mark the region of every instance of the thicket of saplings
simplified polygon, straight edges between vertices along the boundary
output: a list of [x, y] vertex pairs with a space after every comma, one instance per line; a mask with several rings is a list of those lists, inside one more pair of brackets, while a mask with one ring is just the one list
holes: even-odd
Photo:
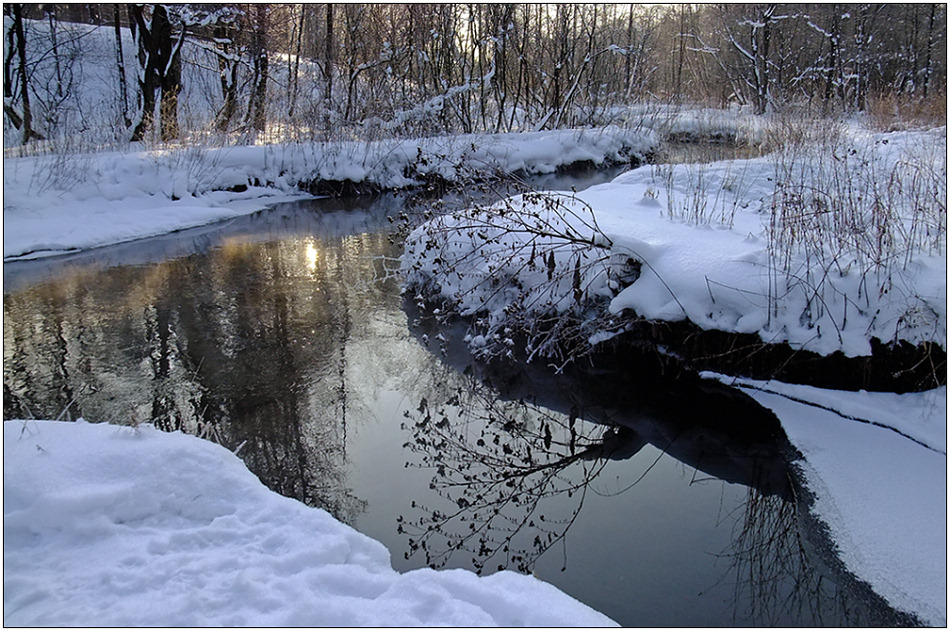
[[612, 124], [635, 125], [669, 105], [742, 106], [758, 114], [803, 108], [822, 116], [865, 111], [876, 125], [887, 127], [945, 120], [946, 52], [946, 5], [700, 5], [642, 6], [583, 4], [394, 5], [390, 4], [216, 5], [6, 4], [5, 12], [4, 145], [38, 143], [37, 150], [85, 150], [137, 141], [201, 144], [328, 140], [372, 140], [442, 134], [518, 131]]

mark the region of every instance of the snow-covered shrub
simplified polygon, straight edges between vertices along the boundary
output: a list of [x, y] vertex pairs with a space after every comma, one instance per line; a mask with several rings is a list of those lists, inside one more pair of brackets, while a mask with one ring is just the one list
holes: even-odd
[[511, 356], [517, 340], [523, 340], [529, 360], [537, 356], [570, 357], [573, 352], [584, 350], [591, 335], [602, 335], [616, 324], [605, 307], [611, 298], [637, 278], [641, 265], [634, 256], [617, 252], [598, 224], [591, 208], [573, 196], [550, 192], [530, 192], [487, 207], [476, 207], [435, 218], [412, 232], [407, 239], [403, 265], [409, 290], [419, 301], [443, 303], [438, 308], [477, 318], [469, 340], [476, 353], [485, 356]]

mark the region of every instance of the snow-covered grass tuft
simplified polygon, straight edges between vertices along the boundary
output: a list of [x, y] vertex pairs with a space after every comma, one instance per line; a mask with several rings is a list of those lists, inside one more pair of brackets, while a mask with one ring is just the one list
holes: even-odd
[[769, 247], [770, 270], [774, 277], [770, 315], [775, 315], [783, 299], [795, 292], [805, 301], [800, 317], [806, 326], [830, 325], [840, 339], [850, 316], [860, 318], [874, 310], [876, 316], [884, 315], [875, 305], [886, 302], [892, 309], [885, 316], [894, 338], [913, 342], [936, 341], [945, 345], [946, 307], [930, 286], [919, 286], [914, 281], [921, 261], [946, 259], [946, 213], [947, 187], [946, 128], [927, 133], [901, 134], [850, 134], [836, 125], [806, 123], [804, 132], [785, 125], [786, 137], [781, 149], [770, 156], [775, 164], [775, 191], [770, 200]]
[[536, 578], [505, 571], [482, 577], [465, 570], [438, 571], [423, 569], [400, 574], [391, 568], [389, 552], [380, 544], [332, 518], [328, 513], [269, 491], [225, 448], [181, 433], [164, 433], [147, 424], [134, 428], [81, 422], [5, 421], [4, 430], [4, 624], [14, 626], [550, 626], [616, 626], [607, 618]]

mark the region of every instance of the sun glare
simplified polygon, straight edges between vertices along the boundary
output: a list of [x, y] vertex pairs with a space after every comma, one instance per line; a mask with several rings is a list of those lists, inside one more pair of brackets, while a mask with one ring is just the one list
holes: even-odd
[[308, 240], [305, 249], [305, 256], [308, 268], [310, 272], [315, 272], [317, 265], [317, 250], [313, 242]]

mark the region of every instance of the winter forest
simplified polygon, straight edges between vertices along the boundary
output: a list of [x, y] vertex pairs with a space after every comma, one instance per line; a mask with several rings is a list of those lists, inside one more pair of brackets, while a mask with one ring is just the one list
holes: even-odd
[[945, 627], [947, 623], [947, 4], [232, 3], [4, 3], [3, 210], [4, 626], [547, 627]]
[[[239, 142], [385, 138], [458, 133], [541, 130], [621, 123], [629, 106], [655, 103], [700, 104], [718, 108], [747, 104], [756, 113], [804, 107], [823, 114], [865, 111], [889, 115], [896, 108], [907, 108], [926, 116], [941, 113], [947, 72], [946, 5], [934, 4], [698, 4], [659, 5], [589, 4], [393, 4], [215, 5], [7, 4], [4, 73], [4, 146], [45, 138], [51, 149], [106, 146], [129, 141]], [[84, 106], [81, 83], [89, 77], [92, 54], [100, 73], [113, 58], [112, 71], [97, 79], [110, 98], [93, 110]], [[133, 41], [123, 41], [120, 29], [129, 29]]]

